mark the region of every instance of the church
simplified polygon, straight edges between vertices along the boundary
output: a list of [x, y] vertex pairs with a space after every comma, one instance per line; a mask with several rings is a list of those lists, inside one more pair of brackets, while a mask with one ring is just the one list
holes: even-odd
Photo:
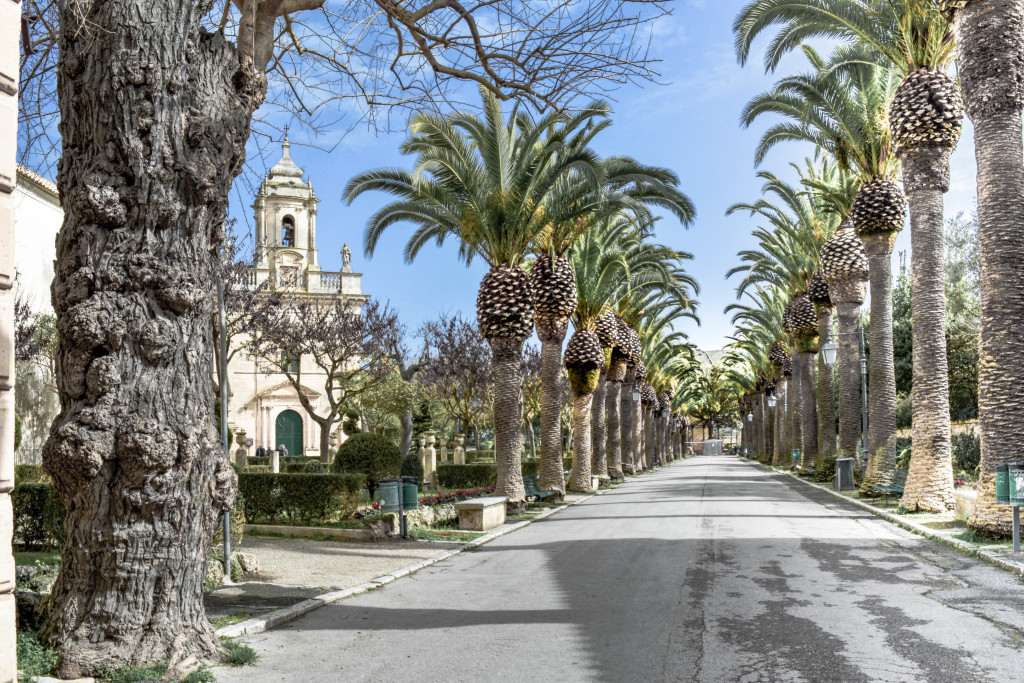
[[[254, 284], [267, 284], [276, 291], [284, 290], [291, 296], [325, 300], [340, 297], [355, 309], [361, 308], [370, 298], [362, 293], [361, 274], [353, 272], [348, 244], [342, 250], [342, 268], [340, 272], [321, 271], [316, 243], [318, 199], [309, 180], [291, 158], [287, 135], [282, 145], [282, 156], [263, 179], [252, 206], [254, 211], [256, 252]], [[235, 435], [235, 447], [247, 445], [248, 455], [254, 455], [257, 447], [275, 448], [282, 444], [290, 455], [319, 456], [319, 427], [302, 407], [296, 390], [282, 371], [282, 367], [250, 356], [243, 349], [234, 355], [228, 365], [230, 394], [228, 416], [229, 427]], [[302, 364], [302, 391], [318, 412], [328, 404], [323, 397], [327, 377], [315, 364], [303, 358], [282, 358], [282, 363]], [[344, 440], [340, 423], [335, 426], [337, 435], [336, 444]]]

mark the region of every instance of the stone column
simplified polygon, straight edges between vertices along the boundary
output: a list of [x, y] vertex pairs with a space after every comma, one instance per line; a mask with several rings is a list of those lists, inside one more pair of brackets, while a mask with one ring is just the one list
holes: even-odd
[[454, 463], [458, 465], [462, 465], [466, 464], [466, 457], [464, 445], [465, 441], [465, 435], [461, 434], [455, 434], [454, 437], [455, 448], [454, 455]]
[[19, 1], [1, 0], [0, 5], [0, 681], [13, 681], [17, 678], [14, 586], [15, 582], [14, 562], [12, 553], [13, 513], [10, 494], [14, 484], [14, 375], [13, 320], [14, 298], [12, 289], [15, 267], [13, 255], [13, 216], [12, 195], [16, 180], [17, 91], [19, 72], [19, 34], [21, 10]]
[[428, 482], [428, 472], [427, 451], [426, 447], [427, 441], [427, 435], [424, 431], [418, 437], [419, 448], [418, 453], [418, 457], [423, 468], [424, 475], [421, 482], [421, 486], [425, 486]]
[[447, 440], [442, 434], [439, 438], [440, 449], [439, 456], [439, 463], [447, 463], [448, 459], [448, 453]]

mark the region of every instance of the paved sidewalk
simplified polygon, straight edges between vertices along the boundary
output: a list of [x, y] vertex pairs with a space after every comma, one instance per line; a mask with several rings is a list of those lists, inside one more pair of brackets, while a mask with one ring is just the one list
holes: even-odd
[[217, 668], [218, 681], [388, 680], [397, 677], [418, 681], [472, 681], [546, 679], [565, 681], [1020, 681], [1020, 643], [1024, 641], [1024, 586], [1012, 575], [905, 531], [819, 491], [734, 457], [695, 457], [578, 504], [523, 529], [369, 593], [320, 608], [283, 627], [247, 639], [263, 657], [257, 668]]

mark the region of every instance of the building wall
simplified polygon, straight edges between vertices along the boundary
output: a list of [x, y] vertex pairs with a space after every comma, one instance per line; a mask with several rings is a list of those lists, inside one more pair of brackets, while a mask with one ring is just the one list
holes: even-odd
[[17, 173], [17, 184], [12, 197], [12, 206], [14, 213], [14, 253], [18, 276], [18, 289], [35, 312], [42, 313], [53, 313], [50, 298], [50, 287], [54, 276], [55, 246], [56, 237], [63, 223], [63, 215], [55, 184], [19, 166]]
[[0, 682], [14, 681], [16, 677], [16, 647], [14, 586], [15, 576], [12, 550], [13, 516], [10, 494], [14, 477], [14, 337], [13, 333], [14, 228], [12, 197], [16, 181], [17, 90], [19, 71], [20, 3], [9, 0], [0, 0]]

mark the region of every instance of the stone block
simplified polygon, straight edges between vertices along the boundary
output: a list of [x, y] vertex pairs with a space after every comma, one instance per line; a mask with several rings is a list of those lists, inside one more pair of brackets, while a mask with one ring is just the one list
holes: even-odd
[[954, 492], [954, 496], [956, 501], [955, 514], [956, 519], [966, 521], [973, 515], [978, 492], [970, 490], [959, 490]]
[[454, 507], [459, 512], [459, 530], [486, 531], [498, 527], [505, 523], [505, 517], [507, 496], [492, 496], [473, 499], [456, 503]]

